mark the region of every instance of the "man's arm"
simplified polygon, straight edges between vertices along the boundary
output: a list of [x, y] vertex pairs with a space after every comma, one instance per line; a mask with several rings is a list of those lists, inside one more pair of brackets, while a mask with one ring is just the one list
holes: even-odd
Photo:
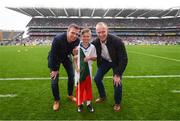
[[77, 48], [80, 42], [80, 40], [78, 39], [74, 42], [71, 54], [74, 55], [76, 55], [77, 51]]
[[118, 67], [116, 69], [116, 73], [114, 73], [120, 76], [122, 75], [127, 65], [128, 61], [128, 59], [126, 49], [124, 44], [120, 39], [117, 44], [118, 45], [117, 49], [117, 53], [118, 55], [117, 54], [118, 58]]
[[57, 35], [53, 40], [50, 53], [49, 58], [49, 68], [53, 71], [57, 71], [58, 69], [58, 60], [60, 56], [58, 53], [59, 50], [61, 45], [59, 44], [61, 44], [59, 40], [58, 42], [59, 38]]
[[115, 44], [119, 46], [117, 46], [117, 50], [118, 56], [117, 54], [118, 58], [118, 65], [115, 70], [114, 77], [113, 75], [114, 84], [117, 88], [118, 85], [121, 85], [121, 77], [127, 65], [128, 60], [126, 50], [124, 43], [120, 40], [116, 41], [119, 43]]

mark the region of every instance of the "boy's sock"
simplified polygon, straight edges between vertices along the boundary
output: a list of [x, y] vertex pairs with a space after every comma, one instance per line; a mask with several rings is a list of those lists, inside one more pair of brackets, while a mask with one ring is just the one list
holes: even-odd
[[91, 105], [91, 101], [87, 101], [87, 107], [90, 103]]

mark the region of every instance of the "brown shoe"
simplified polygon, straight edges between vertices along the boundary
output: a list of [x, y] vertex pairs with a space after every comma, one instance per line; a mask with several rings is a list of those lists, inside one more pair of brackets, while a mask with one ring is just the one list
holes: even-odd
[[75, 97], [71, 95], [72, 96], [68, 96], [68, 99], [73, 102], [76, 102], [76, 98]]
[[105, 101], [105, 98], [100, 98], [100, 97], [96, 99], [95, 102], [96, 103], [100, 103]]
[[121, 107], [120, 109], [120, 104], [115, 104], [113, 107], [114, 111], [116, 112], [120, 111]]
[[59, 101], [54, 101], [53, 108], [54, 112], [55, 111], [59, 110], [60, 105], [59, 107]]

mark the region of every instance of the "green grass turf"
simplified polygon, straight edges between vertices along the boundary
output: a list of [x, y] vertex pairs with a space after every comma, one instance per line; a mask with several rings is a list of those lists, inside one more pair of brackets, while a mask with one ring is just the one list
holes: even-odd
[[[107, 100], [101, 104], [93, 104], [95, 111], [93, 114], [86, 111], [82, 113], [77, 113], [76, 105], [68, 101], [67, 96], [67, 80], [60, 80], [59, 85], [60, 85], [61, 101], [61, 108], [58, 112], [54, 112], [52, 109], [53, 98], [51, 93], [50, 80], [0, 80], [0, 94], [17, 94], [17, 97], [5, 98], [0, 97], [0, 120], [40, 120], [58, 120], [62, 119], [69, 120], [88, 120], [92, 119], [97, 120], [116, 120], [118, 119], [129, 120], [133, 119], [138, 120], [180, 120], [180, 93], [172, 93], [172, 90], [180, 90], [180, 78], [131, 78], [123, 78], [123, 93], [122, 108], [120, 112], [114, 114], [112, 106], [114, 104], [112, 83], [112, 79], [104, 79], [105, 86], [107, 94]], [[180, 53], [180, 46], [127, 46], [128, 56], [129, 60], [127, 68], [124, 74], [125, 76], [162, 75], [180, 75]], [[26, 47], [18, 46], [8, 46], [4, 47], [0, 46], [0, 78], [21, 77], [23, 78], [28, 77], [49, 77], [49, 71], [47, 67], [47, 54], [50, 48], [49, 46], [30, 46]], [[93, 84], [93, 91], [94, 101], [98, 94], [94, 81]], [[177, 61], [165, 59], [150, 56], [146, 54], [155, 55], [177, 60]], [[60, 76], [67, 76], [62, 65], [61, 65]], [[94, 63], [94, 74], [97, 66]], [[111, 76], [111, 70], [106, 76]]]

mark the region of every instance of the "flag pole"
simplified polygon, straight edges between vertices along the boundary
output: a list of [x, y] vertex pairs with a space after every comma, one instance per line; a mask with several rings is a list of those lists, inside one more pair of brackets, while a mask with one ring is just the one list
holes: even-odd
[[78, 83], [78, 105], [80, 105], [80, 47], [79, 45], [78, 52], [78, 57], [77, 61], [78, 59], [77, 63], [79, 71], [78, 74], [78, 81], [77, 79]]

